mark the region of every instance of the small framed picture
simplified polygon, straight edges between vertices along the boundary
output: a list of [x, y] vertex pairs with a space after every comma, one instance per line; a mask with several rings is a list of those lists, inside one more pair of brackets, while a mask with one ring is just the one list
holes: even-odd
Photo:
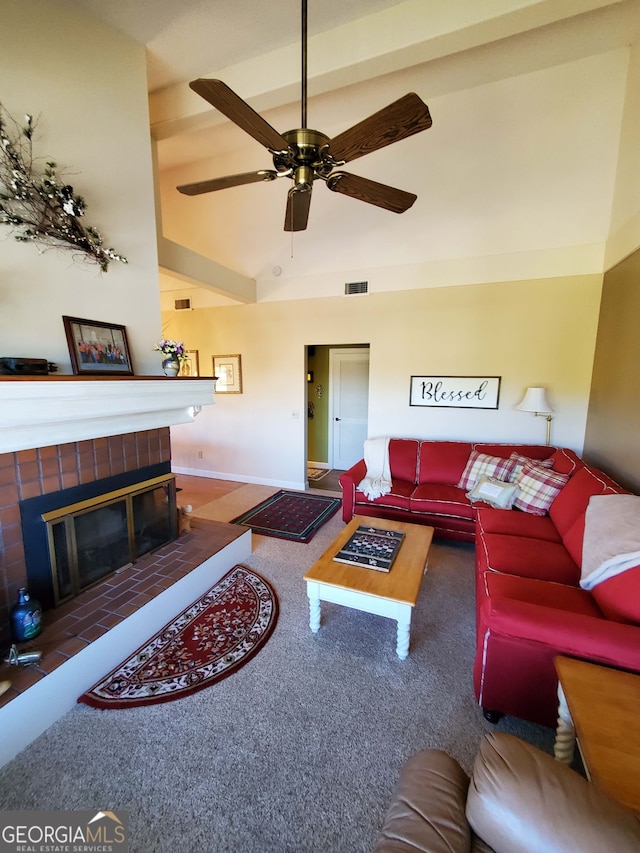
[[178, 375], [182, 377], [199, 377], [199, 354], [198, 350], [186, 350], [185, 353], [186, 359], [181, 362], [180, 370]]
[[110, 374], [133, 375], [133, 369], [125, 327], [121, 325], [66, 316], [62, 317], [71, 360], [73, 374]]
[[221, 355], [213, 356], [213, 371], [218, 380], [216, 384], [216, 393], [220, 393], [237, 394], [242, 393], [242, 378], [241, 355], [237, 354], [231, 355]]

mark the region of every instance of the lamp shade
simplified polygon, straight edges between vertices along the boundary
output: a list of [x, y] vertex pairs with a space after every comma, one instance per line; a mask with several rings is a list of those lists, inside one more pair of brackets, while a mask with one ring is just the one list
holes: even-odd
[[522, 400], [515, 408], [522, 411], [545, 414], [549, 414], [554, 411], [547, 401], [544, 387], [529, 387], [526, 392]]

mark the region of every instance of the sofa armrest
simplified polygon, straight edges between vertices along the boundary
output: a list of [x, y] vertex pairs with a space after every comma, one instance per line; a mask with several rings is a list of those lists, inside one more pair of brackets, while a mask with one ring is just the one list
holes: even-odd
[[341, 475], [339, 479], [340, 483], [352, 483], [357, 486], [366, 475], [366, 465], [364, 459], [361, 459]]
[[458, 763], [441, 750], [427, 749], [413, 755], [403, 767], [388, 811], [374, 853], [469, 853], [471, 846], [471, 834], [465, 814], [465, 808], [469, 779]]
[[492, 633], [522, 641], [528, 641], [545, 645], [553, 649], [555, 654], [562, 654], [633, 671], [640, 671], [640, 627], [606, 619], [516, 600], [491, 596], [482, 603], [483, 621]]
[[342, 489], [342, 511], [343, 519], [346, 523], [354, 517], [355, 492], [358, 485], [366, 475], [366, 465], [363, 458], [339, 477], [339, 482]]
[[538, 853], [543, 850], [558, 853], [601, 853], [606, 850], [627, 853], [640, 849], [640, 821], [634, 812], [606, 796], [579, 774], [535, 747], [505, 733], [491, 733], [483, 738], [473, 771], [467, 800], [466, 815], [472, 830], [498, 852]]

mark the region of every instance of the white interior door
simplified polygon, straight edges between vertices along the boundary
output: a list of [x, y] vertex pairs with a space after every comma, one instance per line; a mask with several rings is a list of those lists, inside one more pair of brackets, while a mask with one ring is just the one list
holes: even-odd
[[345, 471], [363, 457], [363, 447], [368, 431], [369, 354], [369, 348], [330, 349], [329, 365], [330, 369], [330, 416], [329, 447], [332, 468]]

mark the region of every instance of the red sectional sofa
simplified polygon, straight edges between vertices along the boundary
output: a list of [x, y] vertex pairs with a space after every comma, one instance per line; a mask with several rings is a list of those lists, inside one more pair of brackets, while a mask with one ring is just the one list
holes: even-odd
[[554, 727], [557, 720], [557, 680], [553, 659], [559, 654], [640, 673], [640, 566], [603, 582], [588, 591], [579, 586], [586, 510], [591, 496], [626, 493], [622, 488], [605, 474], [574, 457], [575, 466], [566, 485], [550, 506], [548, 516], [536, 519], [486, 508], [477, 511], [476, 574], [477, 647], [474, 668], [475, 694], [487, 718], [494, 721], [503, 713]]
[[[357, 487], [367, 472], [363, 459], [340, 477], [343, 494], [343, 517], [346, 522], [356, 515], [391, 518], [434, 526], [437, 535], [475, 542], [476, 576], [476, 652], [473, 677], [476, 697], [488, 720], [495, 721], [504, 713], [552, 727], [557, 719], [557, 681], [553, 659], [561, 654], [640, 673], [640, 565], [585, 591], [580, 586], [585, 515], [591, 496], [628, 493], [604, 473], [588, 465], [569, 449], [541, 446], [391, 439], [388, 446], [392, 485], [391, 492], [371, 502]], [[528, 510], [496, 508], [467, 498], [469, 483], [463, 479], [474, 458], [508, 459], [514, 453], [533, 460], [529, 469], [544, 478], [546, 470], [553, 487], [544, 500], [545, 507], [523, 501]]]
[[356, 515], [380, 517], [425, 524], [434, 527], [436, 535], [473, 542], [476, 536], [475, 507], [467, 497], [464, 489], [458, 486], [472, 452], [508, 459], [514, 451], [527, 457], [542, 460], [551, 456], [556, 448], [542, 445], [496, 444], [392, 438], [389, 443], [389, 460], [392, 482], [391, 493], [371, 501], [357, 488], [367, 472], [364, 459], [341, 475], [343, 521], [348, 522]]

